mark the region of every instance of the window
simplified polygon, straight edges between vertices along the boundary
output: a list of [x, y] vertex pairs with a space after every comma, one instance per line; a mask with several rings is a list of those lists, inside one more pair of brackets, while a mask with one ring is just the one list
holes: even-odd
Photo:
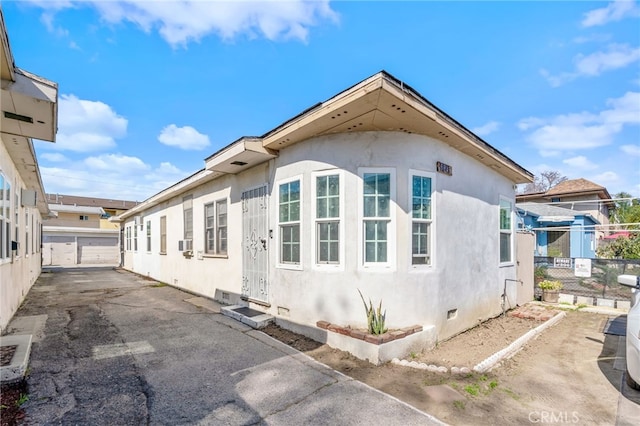
[[151, 250], [151, 221], [148, 220], [146, 223], [146, 246], [147, 252], [150, 252]]
[[166, 233], [166, 216], [162, 216], [161, 218], [160, 216], [160, 253], [166, 253], [166, 240], [167, 242]]
[[227, 200], [221, 200], [216, 203], [216, 211], [217, 215], [216, 228], [216, 250], [218, 254], [227, 254]]
[[411, 213], [412, 241], [411, 245], [412, 265], [431, 265], [432, 259], [431, 238], [433, 217], [432, 216], [432, 178], [426, 174], [418, 174], [417, 172], [410, 175]]
[[10, 244], [11, 240], [10, 231], [11, 227], [10, 222], [10, 185], [1, 172], [0, 175], [0, 259], [4, 259], [10, 257]]
[[20, 241], [19, 234], [20, 236], [19, 229], [19, 208], [20, 202], [18, 194], [19, 191], [15, 191], [14, 193], [15, 205], [14, 203], [15, 219], [15, 232], [14, 236], [18, 249], [17, 251], [16, 249], [16, 256], [19, 256]]
[[500, 263], [512, 262], [512, 203], [505, 199], [501, 199], [500, 202]]
[[315, 227], [316, 249], [316, 264], [336, 264], [340, 263], [340, 216], [341, 212], [340, 205], [340, 174], [328, 174], [315, 177]]
[[183, 198], [183, 239], [187, 240], [191, 240], [193, 237], [193, 218], [192, 199], [192, 195]]
[[131, 241], [131, 226], [127, 226], [125, 230], [126, 248], [127, 251], [131, 251], [131, 246], [132, 248]]
[[139, 226], [135, 225], [133, 227], [133, 250], [136, 251], [138, 250], [138, 239], [137, 241], [138, 233], [138, 227]]
[[28, 209], [25, 209], [25, 255], [28, 255], [29, 253], [30, 242], [29, 235], [30, 237], [29, 228], [29, 213]]
[[208, 254], [214, 254], [227, 255], [227, 200], [219, 200], [219, 201], [205, 205], [205, 231], [206, 243], [205, 252]]
[[300, 179], [285, 183], [279, 185], [279, 219], [280, 241], [280, 262], [283, 264], [300, 264], [300, 212], [301, 202]]
[[391, 265], [393, 260], [394, 244], [393, 223], [392, 225], [393, 216], [391, 201], [395, 193], [395, 174], [389, 169], [367, 169], [362, 174], [362, 207], [363, 263], [371, 265]]
[[79, 218], [80, 221], [88, 221], [89, 219], [88, 215], [80, 215]]

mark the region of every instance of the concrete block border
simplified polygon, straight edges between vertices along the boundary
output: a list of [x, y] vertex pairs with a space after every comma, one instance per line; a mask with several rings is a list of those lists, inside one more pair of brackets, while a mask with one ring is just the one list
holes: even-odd
[[[560, 312], [536, 328], [529, 331], [517, 339], [505, 348], [490, 356], [473, 367], [473, 371], [481, 373], [489, 371], [504, 359], [512, 356], [533, 338], [540, 334], [546, 329], [554, 325], [566, 316], [566, 312]], [[394, 358], [391, 362], [396, 365], [405, 366], [418, 369], [427, 370], [431, 372], [444, 373], [450, 372], [448, 368], [443, 366], [429, 365], [403, 359]], [[450, 369], [451, 374], [467, 374], [471, 372], [471, 369], [467, 367], [457, 367], [455, 366]]]
[[474, 371], [482, 373], [490, 370], [498, 363], [504, 359], [512, 356], [527, 343], [533, 338], [540, 334], [541, 332], [554, 325], [566, 316], [566, 312], [560, 312], [554, 316], [554, 317], [537, 327], [529, 331], [517, 339], [505, 348], [492, 355], [479, 363], [473, 368]]

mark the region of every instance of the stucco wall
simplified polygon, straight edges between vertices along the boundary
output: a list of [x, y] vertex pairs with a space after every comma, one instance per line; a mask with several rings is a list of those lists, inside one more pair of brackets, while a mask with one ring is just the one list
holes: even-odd
[[[13, 252], [9, 259], [0, 259], [0, 332], [3, 331], [41, 272], [41, 256], [39, 244], [37, 240], [39, 226], [42, 222], [40, 212], [35, 208], [25, 208], [19, 205], [18, 209], [19, 225], [19, 248], [17, 252]], [[5, 177], [11, 184], [11, 239], [15, 240], [15, 194], [26, 187], [19, 175], [7, 152], [3, 141], [0, 145], [0, 169]], [[28, 212], [30, 222], [34, 221], [29, 230], [29, 245], [25, 244], [26, 229], [25, 222], [25, 212]]]
[[[501, 312], [501, 298], [505, 278], [515, 279], [515, 263], [499, 265], [499, 209], [500, 195], [513, 201], [515, 195], [511, 181], [440, 141], [404, 133], [366, 132], [322, 137], [300, 143], [280, 151], [278, 158], [237, 175], [226, 175], [142, 213], [144, 226], [138, 232], [138, 252], [125, 252], [125, 268], [196, 293], [220, 299], [223, 292], [237, 295], [240, 291], [242, 275], [242, 214], [240, 197], [243, 190], [269, 182], [270, 200], [270, 225], [274, 237], [269, 240], [270, 271], [269, 312], [300, 324], [314, 325], [317, 320], [362, 327], [365, 323], [364, 310], [357, 289], [376, 303], [381, 300], [387, 311], [388, 326], [393, 328], [416, 324], [435, 325], [441, 340]], [[360, 226], [358, 200], [361, 180], [358, 174], [361, 167], [394, 167], [396, 195], [394, 201], [396, 243], [395, 258], [390, 267], [382, 269], [362, 267], [359, 232]], [[345, 251], [344, 264], [337, 268], [319, 268], [314, 265], [312, 245], [311, 172], [330, 169], [342, 170], [344, 179], [344, 231]], [[432, 267], [411, 267], [411, 227], [408, 195], [410, 170], [433, 173], [435, 211], [434, 259]], [[195, 256], [187, 259], [177, 249], [177, 241], [182, 239], [182, 196], [193, 194], [194, 254], [204, 249], [204, 204], [229, 196], [228, 256], [224, 258]], [[300, 271], [278, 267], [277, 190], [279, 181], [302, 176], [302, 260]], [[159, 217], [167, 215], [167, 254], [159, 255]], [[146, 253], [146, 221], [152, 220], [152, 252]], [[452, 165], [453, 176], [436, 173], [436, 161]], [[447, 319], [448, 312], [456, 310], [453, 318]], [[132, 220], [122, 226], [132, 226]]]

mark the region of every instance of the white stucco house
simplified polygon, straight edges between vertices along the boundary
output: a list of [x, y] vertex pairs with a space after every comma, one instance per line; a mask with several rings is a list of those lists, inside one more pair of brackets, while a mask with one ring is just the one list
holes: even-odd
[[434, 329], [425, 348], [501, 312], [506, 279], [516, 279], [514, 211], [516, 184], [532, 181], [533, 175], [481, 139], [403, 82], [383, 71], [308, 109], [260, 137], [243, 137], [205, 159], [205, 168], [123, 213], [124, 268], [227, 304], [242, 304], [277, 317], [279, 323], [316, 336], [318, 321], [366, 328], [366, 318], [358, 290], [386, 309], [388, 328], [397, 329], [416, 324]]
[[46, 200], [32, 138], [54, 142], [57, 126], [57, 84], [15, 67], [3, 15], [0, 7], [0, 71], [1, 83], [0, 106], [0, 292], [0, 332], [4, 331], [8, 323], [41, 273], [41, 228], [43, 221], [50, 213]]

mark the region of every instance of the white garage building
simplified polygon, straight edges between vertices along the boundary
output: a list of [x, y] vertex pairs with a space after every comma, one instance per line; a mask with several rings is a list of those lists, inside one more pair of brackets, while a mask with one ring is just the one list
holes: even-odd
[[119, 229], [106, 229], [100, 228], [100, 218], [106, 214], [102, 207], [49, 204], [50, 209], [57, 214], [57, 218], [49, 220], [43, 228], [43, 266], [104, 265], [119, 265]]

